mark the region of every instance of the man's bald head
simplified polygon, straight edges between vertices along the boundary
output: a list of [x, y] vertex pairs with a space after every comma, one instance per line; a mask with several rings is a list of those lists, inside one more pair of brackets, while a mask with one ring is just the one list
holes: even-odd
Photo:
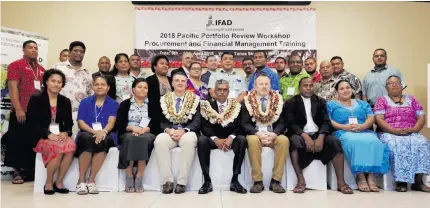
[[106, 56], [102, 56], [99, 60], [98, 65], [99, 71], [106, 73], [109, 72], [111, 65], [110, 59], [107, 57]]
[[320, 63], [320, 72], [323, 78], [327, 79], [331, 77], [333, 75], [333, 71], [330, 61], [326, 60], [325, 60]]

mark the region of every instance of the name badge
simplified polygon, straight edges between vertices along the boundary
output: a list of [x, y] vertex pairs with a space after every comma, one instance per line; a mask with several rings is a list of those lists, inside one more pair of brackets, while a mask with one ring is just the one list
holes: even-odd
[[271, 131], [272, 127], [270, 126], [260, 125], [262, 126], [257, 126], [258, 133], [259, 132], [267, 132]]
[[121, 97], [123, 97], [123, 100], [129, 99], [131, 96], [129, 94], [125, 94]]
[[102, 126], [100, 122], [94, 122], [96, 123], [92, 123], [92, 128], [97, 131], [99, 131], [103, 130]]
[[37, 90], [41, 90], [41, 88], [40, 81], [36, 80], [34, 80], [34, 88]]
[[295, 87], [289, 87], [287, 91], [287, 95], [291, 96], [295, 94]]
[[358, 124], [358, 122], [357, 117], [349, 117], [349, 124]]
[[139, 126], [143, 128], [148, 127], [149, 123], [151, 119], [152, 118], [149, 118], [143, 117], [139, 125]]
[[60, 133], [59, 124], [55, 123], [51, 123], [49, 126], [49, 130], [52, 134], [59, 135]]

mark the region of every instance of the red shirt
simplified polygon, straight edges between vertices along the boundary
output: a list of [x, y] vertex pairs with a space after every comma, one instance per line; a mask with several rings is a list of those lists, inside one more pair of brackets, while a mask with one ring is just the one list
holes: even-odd
[[28, 59], [24, 58], [13, 62], [8, 66], [7, 80], [14, 80], [18, 81], [19, 102], [20, 102], [22, 108], [26, 113], [28, 103], [30, 98], [37, 90], [35, 89], [34, 82], [36, 80], [40, 81], [41, 86], [42, 84], [43, 74], [45, 70], [42, 66], [36, 63], [36, 68], [33, 69], [30, 65]]
[[316, 70], [313, 74], [312, 80], [313, 78], [313, 84], [315, 84], [319, 82], [322, 78], [321, 74], [317, 71]]

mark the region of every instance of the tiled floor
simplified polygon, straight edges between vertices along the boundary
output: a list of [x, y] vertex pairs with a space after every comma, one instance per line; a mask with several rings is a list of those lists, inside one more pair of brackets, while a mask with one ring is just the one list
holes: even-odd
[[199, 195], [195, 192], [190, 192], [180, 195], [171, 194], [169, 195], [164, 195], [158, 192], [150, 192], [129, 194], [124, 192], [118, 193], [109, 193], [105, 192], [98, 195], [79, 196], [75, 193], [71, 193], [67, 195], [56, 194], [52, 196], [47, 196], [42, 193], [33, 193], [33, 184], [29, 183], [21, 185], [12, 185], [10, 181], [1, 181], [1, 208], [96, 208], [100, 207], [107, 208], [149, 208], [246, 208], [295, 207], [306, 208], [304, 207], [333, 208], [410, 208], [426, 208], [430, 207], [430, 194], [415, 192], [411, 191], [406, 193], [389, 192], [373, 193], [361, 193], [356, 191], [354, 195], [343, 195], [334, 191], [308, 191], [304, 194], [295, 194], [291, 192], [284, 194], [275, 194], [269, 191], [266, 191], [260, 194], [249, 194], [242, 195], [225, 191], [216, 190], [208, 195]]

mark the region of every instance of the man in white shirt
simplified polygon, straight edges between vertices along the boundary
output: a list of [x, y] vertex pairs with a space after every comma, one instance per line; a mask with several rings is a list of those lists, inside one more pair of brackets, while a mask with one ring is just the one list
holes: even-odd
[[183, 52], [182, 57], [182, 67], [172, 70], [171, 73], [170, 78], [171, 76], [173, 79], [174, 74], [175, 74], [180, 72], [185, 74], [187, 78], [189, 78], [190, 68], [191, 62], [192, 64], [195, 60], [193, 53], [189, 52]]
[[284, 107], [284, 112], [286, 113], [288, 129], [287, 135], [290, 140], [290, 149], [291, 161], [297, 177], [298, 182], [293, 191], [295, 193], [304, 193], [306, 189], [306, 183], [303, 174], [303, 170], [315, 159], [321, 160], [324, 165], [332, 161], [337, 176], [338, 190], [344, 194], [353, 194], [352, 189], [344, 182], [344, 155], [340, 140], [335, 137], [330, 135], [330, 121], [326, 106], [326, 101], [312, 93], [313, 83], [312, 78], [302, 78], [299, 83], [299, 90], [300, 94], [293, 97], [287, 101]]
[[134, 79], [141, 78], [145, 78], [145, 74], [143, 69], [141, 69], [141, 58], [138, 54], [134, 54], [129, 57], [130, 69], [130, 74]]

